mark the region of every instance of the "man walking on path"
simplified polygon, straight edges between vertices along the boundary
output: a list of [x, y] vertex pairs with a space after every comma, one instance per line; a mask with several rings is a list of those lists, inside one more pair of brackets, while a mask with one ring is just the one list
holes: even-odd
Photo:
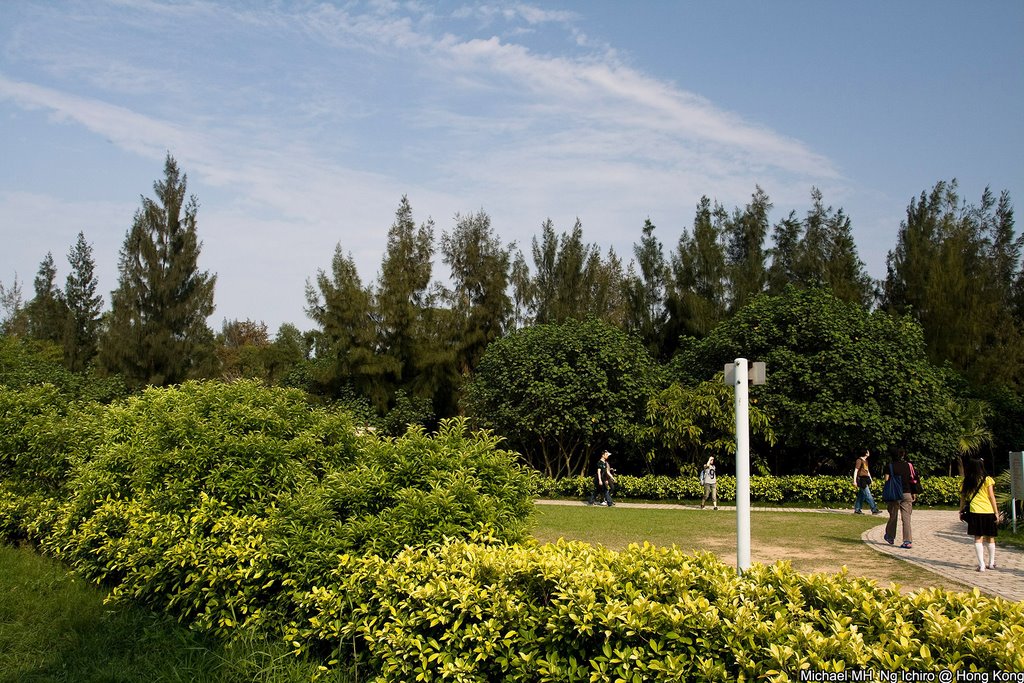
[[593, 505], [595, 501], [596, 496], [603, 494], [604, 501], [598, 504], [600, 505], [613, 506], [614, 504], [611, 499], [611, 487], [612, 477], [608, 463], [610, 452], [605, 449], [601, 455], [596, 466], [594, 478], [594, 489], [588, 501], [588, 505]]

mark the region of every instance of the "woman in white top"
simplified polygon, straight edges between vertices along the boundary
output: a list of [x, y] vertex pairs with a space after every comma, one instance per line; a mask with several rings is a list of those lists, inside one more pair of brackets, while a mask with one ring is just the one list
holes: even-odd
[[713, 509], [717, 510], [717, 488], [716, 469], [714, 463], [714, 457], [709, 457], [700, 475], [700, 480], [703, 485], [704, 492], [701, 504], [701, 509], [705, 509], [705, 503], [710, 495], [713, 505]]

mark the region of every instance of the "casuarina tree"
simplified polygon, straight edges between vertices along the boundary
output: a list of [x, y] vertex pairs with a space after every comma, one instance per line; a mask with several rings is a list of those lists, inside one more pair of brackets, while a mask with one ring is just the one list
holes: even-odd
[[120, 254], [118, 288], [112, 292], [112, 309], [109, 327], [101, 351], [104, 366], [109, 370], [122, 373], [128, 383], [135, 386], [176, 384], [190, 378], [210, 375], [213, 371], [213, 334], [206, 321], [214, 309], [213, 299], [216, 276], [197, 268], [201, 245], [197, 235], [198, 202], [194, 196], [186, 196], [187, 177], [181, 173], [174, 158], [169, 153], [165, 159], [164, 178], [154, 183], [155, 199], [144, 197], [125, 238]]

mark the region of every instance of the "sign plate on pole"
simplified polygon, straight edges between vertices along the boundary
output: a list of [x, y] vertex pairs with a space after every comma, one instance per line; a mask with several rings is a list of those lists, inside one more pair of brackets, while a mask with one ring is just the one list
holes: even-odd
[[1011, 474], [1011, 496], [1018, 499], [1024, 498], [1024, 452], [1009, 452], [1010, 459], [1009, 466]]
[[1017, 519], [1016, 512], [1018, 500], [1024, 499], [1024, 452], [1010, 452], [1009, 459], [1011, 478], [1011, 514], [1013, 531], [1016, 535], [1017, 529]]

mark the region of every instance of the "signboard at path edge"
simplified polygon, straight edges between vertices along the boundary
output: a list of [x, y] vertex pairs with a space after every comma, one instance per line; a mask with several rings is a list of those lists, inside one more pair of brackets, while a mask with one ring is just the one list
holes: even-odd
[[1020, 499], [1024, 498], [1024, 452], [1009, 452], [1011, 479], [1011, 497], [1015, 499]]

